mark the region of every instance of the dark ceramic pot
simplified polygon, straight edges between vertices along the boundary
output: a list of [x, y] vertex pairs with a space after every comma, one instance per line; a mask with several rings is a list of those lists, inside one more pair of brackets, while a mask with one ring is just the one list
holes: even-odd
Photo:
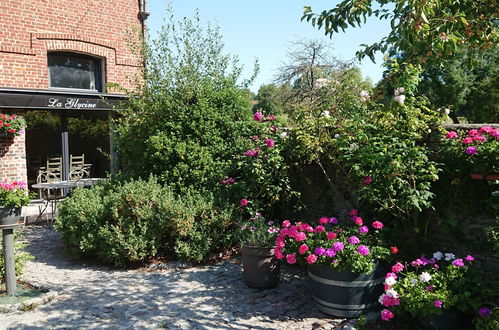
[[348, 271], [338, 271], [329, 267], [311, 266], [308, 272], [311, 284], [313, 298], [319, 310], [324, 313], [338, 317], [350, 318], [354, 318], [374, 312], [380, 309], [378, 298], [382, 294], [384, 289], [383, 284], [386, 273], [386, 268], [378, 265], [371, 274], [355, 273]]
[[20, 219], [21, 215], [21, 207], [14, 207], [0, 206], [0, 226], [9, 225], [13, 225], [18, 223]]
[[466, 326], [471, 326], [459, 311], [455, 309], [451, 309], [449, 310], [444, 310], [442, 314], [438, 315], [426, 316], [425, 317], [421, 316], [417, 318], [418, 323], [423, 329], [442, 330], [447, 330], [470, 329]]
[[244, 279], [246, 284], [249, 286], [259, 288], [268, 288], [275, 287], [279, 282], [280, 270], [279, 261], [275, 258], [273, 248], [264, 248], [243, 246], [241, 250], [242, 255]]

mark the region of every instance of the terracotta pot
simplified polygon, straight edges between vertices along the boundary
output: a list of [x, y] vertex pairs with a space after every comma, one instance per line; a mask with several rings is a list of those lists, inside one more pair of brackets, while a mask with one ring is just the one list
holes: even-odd
[[20, 219], [21, 215], [21, 207], [4, 206], [0, 206], [0, 226], [9, 225], [13, 225], [18, 223]]
[[479, 173], [470, 173], [469, 175], [471, 179], [478, 180], [482, 180], [486, 177], [483, 174]]
[[309, 267], [309, 275], [312, 288], [312, 296], [319, 310], [327, 314], [339, 317], [354, 318], [371, 313], [380, 309], [381, 305], [378, 302], [378, 298], [382, 294], [384, 289], [383, 284], [386, 271], [384, 267], [378, 265], [371, 274], [355, 273], [348, 271], [339, 271], [329, 267], [317, 266]]
[[244, 279], [246, 284], [249, 286], [259, 288], [269, 288], [274, 287], [279, 283], [280, 268], [278, 260], [274, 256], [273, 248], [264, 248], [243, 246], [241, 250], [242, 254]]

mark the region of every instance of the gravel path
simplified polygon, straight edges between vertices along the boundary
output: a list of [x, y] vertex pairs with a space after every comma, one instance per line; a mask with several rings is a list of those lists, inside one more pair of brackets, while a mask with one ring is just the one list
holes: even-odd
[[36, 257], [28, 264], [22, 279], [32, 284], [59, 292], [58, 299], [29, 311], [0, 314], [0, 329], [71, 329], [75, 328], [94, 329], [148, 328], [192, 329], [335, 329], [342, 320], [335, 320], [317, 311], [308, 293], [306, 282], [297, 271], [289, 270], [282, 272], [280, 286], [269, 290], [250, 289], [243, 282], [239, 257], [213, 265], [183, 269], [156, 270], [152, 271], [134, 270], [123, 271], [87, 264], [64, 254], [62, 242], [58, 233], [46, 226], [27, 226], [25, 230], [25, 238], [28, 242], [27, 250]]

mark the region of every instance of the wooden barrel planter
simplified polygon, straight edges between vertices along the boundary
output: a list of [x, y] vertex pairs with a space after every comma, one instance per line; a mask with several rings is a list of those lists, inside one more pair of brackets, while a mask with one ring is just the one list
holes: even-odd
[[384, 290], [383, 284], [386, 273], [384, 267], [378, 266], [371, 274], [353, 273], [349, 271], [338, 271], [328, 267], [313, 266], [309, 268], [309, 276], [311, 283], [313, 298], [319, 310], [327, 314], [338, 317], [351, 318], [355, 318], [380, 309], [380, 305], [377, 300]]
[[243, 246], [241, 250], [242, 254], [243, 267], [243, 271], [245, 283], [249, 286], [259, 288], [269, 288], [274, 287], [279, 283], [280, 269], [279, 263], [274, 254], [274, 248], [264, 248]]
[[11, 225], [17, 224], [19, 222], [21, 215], [21, 207], [7, 206], [0, 206], [0, 226]]

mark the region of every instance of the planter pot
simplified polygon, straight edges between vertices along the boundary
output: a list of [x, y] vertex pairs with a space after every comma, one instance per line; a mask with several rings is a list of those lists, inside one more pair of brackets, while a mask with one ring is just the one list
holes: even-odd
[[[463, 329], [464, 323], [462, 323], [466, 321], [463, 316], [459, 311], [454, 309], [444, 310], [442, 314], [438, 315], [426, 316], [425, 317], [421, 316], [416, 319], [419, 325], [425, 329], [448, 330]], [[464, 329], [468, 329], [465, 326]]]
[[13, 225], [18, 223], [20, 219], [21, 215], [21, 207], [12, 207], [0, 206], [0, 226], [9, 225]]
[[471, 179], [478, 180], [482, 180], [486, 177], [483, 174], [479, 173], [470, 173], [469, 175]]
[[245, 283], [249, 286], [259, 288], [268, 288], [275, 287], [279, 281], [280, 269], [278, 260], [274, 256], [273, 248], [260, 248], [243, 246], [241, 250], [242, 253], [243, 269]]
[[313, 266], [309, 268], [309, 273], [312, 289], [312, 295], [315, 302], [320, 311], [337, 317], [354, 318], [379, 310], [381, 306], [378, 302], [379, 296], [383, 293], [384, 289], [383, 284], [386, 273], [384, 267], [377, 266], [372, 274], [354, 273], [347, 271], [338, 271], [328, 267]]

